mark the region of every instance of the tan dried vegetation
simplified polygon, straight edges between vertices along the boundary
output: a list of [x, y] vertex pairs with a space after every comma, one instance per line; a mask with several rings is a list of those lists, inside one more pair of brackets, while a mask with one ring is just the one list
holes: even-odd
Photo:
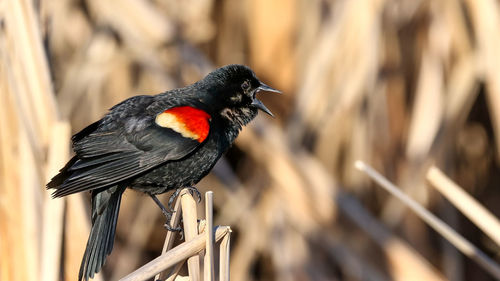
[[[214, 190], [215, 225], [229, 225], [234, 230], [231, 251], [231, 279], [239, 280], [489, 280], [494, 278], [481, 263], [463, 255], [393, 197], [373, 185], [367, 176], [352, 167], [357, 159], [370, 164], [409, 195], [486, 253], [497, 267], [499, 244], [497, 217], [500, 211], [500, 4], [494, 0], [302, 0], [248, 1], [212, 0], [63, 0], [55, 1], [9, 0], [0, 2], [0, 280], [75, 280], [89, 230], [88, 199], [84, 193], [53, 201], [43, 185], [70, 156], [70, 136], [104, 114], [110, 106], [132, 95], [157, 93], [196, 81], [215, 67], [230, 63], [248, 64], [268, 84], [283, 91], [285, 95], [262, 94], [262, 99], [278, 118], [260, 117], [240, 135], [239, 139], [211, 175], [199, 184], [200, 191]], [[127, 191], [122, 206], [114, 250], [98, 279], [118, 280], [160, 254], [165, 235], [162, 214], [148, 197]]]

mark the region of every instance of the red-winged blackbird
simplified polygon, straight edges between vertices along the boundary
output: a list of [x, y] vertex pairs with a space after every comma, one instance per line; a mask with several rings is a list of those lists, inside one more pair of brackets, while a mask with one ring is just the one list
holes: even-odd
[[267, 91], [280, 92], [259, 81], [251, 69], [241, 65], [228, 65], [214, 71], [198, 82], [183, 88], [171, 90], [155, 96], [142, 95], [130, 98], [112, 107], [107, 115], [98, 121], [90, 125], [72, 137], [75, 155], [46, 186], [55, 190], [52, 197], [60, 197], [83, 191], [91, 191], [92, 215], [92, 227], [79, 272], [79, 280], [92, 278], [101, 268], [112, 249], [121, 197], [127, 187], [151, 195], [159, 205], [155, 195], [183, 187], [190, 187], [198, 182], [210, 171], [217, 161], [233, 142], [242, 128], [256, 116], [258, 109], [273, 115], [255, 96], [258, 91]]

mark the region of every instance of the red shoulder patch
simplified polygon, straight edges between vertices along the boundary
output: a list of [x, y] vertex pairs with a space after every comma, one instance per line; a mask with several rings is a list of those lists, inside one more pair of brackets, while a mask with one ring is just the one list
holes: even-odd
[[207, 113], [205, 111], [188, 106], [180, 106], [182, 107], [177, 107], [166, 110], [158, 115], [155, 120], [156, 124], [163, 127], [169, 128], [181, 134], [182, 136], [194, 139], [201, 143], [205, 140], [208, 135], [210, 127], [209, 122], [211, 116]]

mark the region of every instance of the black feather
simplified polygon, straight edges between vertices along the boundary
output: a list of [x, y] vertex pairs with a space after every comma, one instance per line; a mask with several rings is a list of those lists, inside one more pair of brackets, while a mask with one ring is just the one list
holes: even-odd
[[72, 140], [73, 142], [77, 142], [81, 140], [88, 135], [96, 130], [99, 126], [101, 122], [101, 120], [99, 120], [89, 125], [76, 134], [72, 136]]
[[75, 155], [59, 172], [56, 176], [55, 175], [47, 185], [47, 188], [50, 189], [57, 188], [62, 185], [64, 181], [72, 175], [72, 174], [69, 170], [78, 160], [78, 159]]
[[87, 280], [94, 277], [94, 274], [98, 272], [105, 262], [105, 258], [112, 252], [114, 238], [120, 205], [121, 197], [126, 187], [114, 187], [114, 188], [103, 190], [93, 192], [92, 197], [92, 227], [87, 244], [83, 259], [81, 265], [79, 275], [79, 280]]

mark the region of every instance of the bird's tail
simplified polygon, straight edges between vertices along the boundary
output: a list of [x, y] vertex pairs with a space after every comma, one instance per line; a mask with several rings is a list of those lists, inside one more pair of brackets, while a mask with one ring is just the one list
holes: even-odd
[[99, 272], [104, 263], [107, 256], [111, 253], [113, 246], [116, 227], [120, 205], [121, 197], [125, 189], [116, 186], [105, 190], [97, 190], [92, 192], [92, 226], [81, 265], [79, 275], [79, 281], [83, 280], [87, 281], [89, 278], [93, 278], [95, 273]]

